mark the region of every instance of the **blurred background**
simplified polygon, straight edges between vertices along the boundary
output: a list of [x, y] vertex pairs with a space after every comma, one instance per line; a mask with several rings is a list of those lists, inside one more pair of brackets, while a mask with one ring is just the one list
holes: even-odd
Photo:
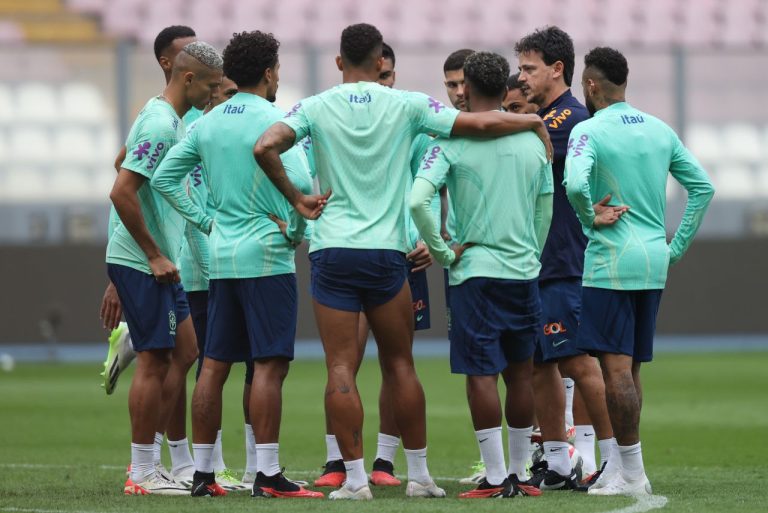
[[[110, 191], [115, 175], [112, 163], [136, 114], [148, 98], [161, 92], [165, 82], [152, 51], [152, 42], [161, 28], [178, 23], [193, 27], [199, 38], [223, 49], [233, 32], [256, 29], [273, 32], [281, 42], [278, 104], [286, 110], [296, 101], [341, 81], [334, 63], [341, 29], [361, 20], [376, 25], [396, 51], [397, 88], [422, 91], [446, 101], [441, 64], [450, 52], [462, 48], [494, 50], [506, 56], [515, 69], [514, 43], [524, 34], [547, 24], [557, 25], [571, 34], [577, 50], [574, 95], [582, 97], [579, 81], [585, 52], [597, 45], [613, 45], [627, 56], [630, 67], [628, 101], [672, 125], [709, 172], [718, 190], [700, 233], [688, 256], [672, 270], [659, 319], [660, 339], [694, 347], [765, 345], [768, 278], [768, 110], [764, 104], [768, 63], [768, 0], [537, 0], [533, 2], [442, 0], [0, 0], [0, 342], [0, 352], [46, 347], [51, 358], [62, 356], [59, 344], [94, 344], [106, 339], [97, 314], [107, 280], [104, 260]], [[317, 339], [309, 301], [306, 248], [297, 255], [301, 295], [299, 339]], [[430, 269], [433, 329], [417, 338], [446, 340], [441, 270]], [[668, 230], [671, 236], [685, 205], [685, 193], [674, 183], [668, 188]]]

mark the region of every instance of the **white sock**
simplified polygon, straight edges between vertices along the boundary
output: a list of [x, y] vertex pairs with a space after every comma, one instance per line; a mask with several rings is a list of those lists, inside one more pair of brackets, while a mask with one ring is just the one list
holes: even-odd
[[573, 407], [573, 402], [575, 387], [575, 383], [573, 379], [569, 378], [561, 378], [565, 389], [565, 421], [568, 426], [574, 426]]
[[131, 480], [136, 484], [142, 482], [155, 473], [154, 458], [155, 449], [154, 444], [141, 444], [131, 443]]
[[532, 426], [524, 428], [514, 428], [508, 426], [508, 441], [509, 463], [507, 475], [516, 474], [519, 480], [523, 481], [527, 480], [526, 465], [530, 457], [530, 449], [533, 445], [531, 442]]
[[364, 462], [364, 458], [350, 461], [344, 461], [346, 472], [346, 486], [352, 490], [358, 490], [367, 484], [368, 479], [365, 471]]
[[154, 453], [153, 462], [157, 464], [161, 463], [162, 445], [164, 438], [164, 434], [162, 433], [156, 432], [154, 438]]
[[400, 438], [382, 433], [378, 433], [376, 459], [382, 459], [391, 463], [394, 463], [395, 454], [399, 446]]
[[486, 471], [486, 477], [489, 484], [494, 485], [498, 485], [502, 483], [507, 476], [504, 459], [504, 454], [502, 436], [502, 426], [498, 427], [475, 431], [476, 436], [481, 454], [485, 463]]
[[173, 473], [188, 467], [194, 467], [194, 463], [189, 448], [189, 443], [187, 438], [177, 441], [168, 440], [167, 442], [171, 456], [172, 470]]
[[245, 472], [249, 472], [255, 474], [257, 471], [257, 459], [255, 439], [251, 424], [245, 424], [244, 430], [245, 434], [246, 460], [246, 465]]
[[415, 481], [424, 484], [431, 482], [431, 478], [427, 466], [427, 448], [411, 450], [405, 449], [404, 450], [406, 457], [408, 469], [408, 481]]
[[214, 444], [193, 444], [195, 467], [196, 471], [203, 473], [210, 473], [214, 472], [212, 461], [212, 455], [214, 448]]
[[589, 475], [597, 470], [595, 455], [595, 432], [592, 425], [575, 426], [575, 435], [574, 446], [581, 456], [583, 461], [583, 475]]
[[222, 438], [222, 430], [217, 430], [217, 436], [215, 441], [214, 448], [212, 458], [213, 467], [215, 472], [219, 472], [224, 470], [227, 468], [225, 464], [223, 459]]
[[326, 462], [334, 461], [343, 459], [335, 435], [330, 434], [326, 434], [325, 437], [327, 452]]
[[255, 445], [257, 456], [257, 471], [260, 472], [266, 476], [273, 476], [281, 472], [279, 461], [279, 443], [269, 443], [267, 444], [257, 444]]
[[626, 481], [635, 481], [641, 478], [644, 473], [644, 467], [642, 457], [641, 443], [640, 442], [629, 446], [618, 446], [618, 451], [620, 455], [622, 466], [622, 475]]
[[567, 442], [553, 441], [543, 441], [544, 456], [548, 464], [548, 468], [564, 476], [569, 476], [572, 470], [569, 455], [569, 445]]
[[604, 464], [606, 464], [612, 456], [612, 448], [614, 444], [616, 444], [615, 438], [608, 439], [598, 440], [598, 446], [600, 454], [600, 468], [602, 468]]

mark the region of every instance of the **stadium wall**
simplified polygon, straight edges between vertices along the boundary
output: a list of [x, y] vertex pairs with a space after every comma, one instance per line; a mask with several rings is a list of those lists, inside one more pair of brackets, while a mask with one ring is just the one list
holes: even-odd
[[[0, 343], [35, 343], [53, 340], [72, 343], [101, 341], [105, 337], [98, 318], [100, 302], [107, 281], [103, 245], [25, 246], [0, 246], [0, 272], [3, 277], [3, 292], [0, 296]], [[658, 320], [658, 333], [663, 334], [767, 334], [768, 330], [763, 317], [765, 309], [765, 292], [768, 288], [768, 275], [765, 271], [765, 257], [768, 253], [768, 239], [753, 238], [733, 240], [698, 240], [680, 264], [671, 269]], [[317, 339], [309, 292], [309, 271], [305, 248], [301, 248], [297, 257], [300, 303], [297, 336], [301, 339]], [[433, 328], [420, 337], [446, 338], [442, 270], [434, 266], [429, 269], [429, 277]]]

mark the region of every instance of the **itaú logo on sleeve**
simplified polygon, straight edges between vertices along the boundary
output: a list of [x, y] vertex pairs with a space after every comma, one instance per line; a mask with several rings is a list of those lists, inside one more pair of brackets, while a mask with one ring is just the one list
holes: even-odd
[[568, 332], [562, 322], [555, 322], [544, 325], [543, 331], [545, 335], [549, 336], [550, 335], [554, 335]]

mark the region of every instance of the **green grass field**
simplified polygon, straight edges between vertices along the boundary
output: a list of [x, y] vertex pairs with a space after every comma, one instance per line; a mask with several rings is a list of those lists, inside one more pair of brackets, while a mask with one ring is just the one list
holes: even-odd
[[[383, 511], [486, 511], [512, 508], [517, 511], [638, 513], [648, 506], [629, 498], [592, 497], [568, 492], [549, 492], [541, 497], [496, 501], [461, 501], [453, 498], [464, 489], [455, 480], [468, 474], [477, 452], [465, 400], [462, 377], [450, 375], [446, 360], [418, 360], [418, 368], [427, 395], [430, 470], [452, 499], [405, 501], [403, 487], [373, 490], [376, 500], [367, 504], [292, 500], [253, 500], [246, 493], [215, 499], [122, 496], [124, 468], [129, 461], [129, 428], [126, 397], [130, 375], [124, 375], [115, 394], [108, 398], [99, 387], [98, 365], [20, 365], [11, 373], [0, 373], [0, 511], [29, 512], [65, 511], [78, 512], [164, 512], [225, 511], [229, 513], [254, 510], [297, 511], [323, 510], [364, 512]], [[768, 353], [736, 354], [662, 354], [644, 369], [645, 401], [641, 430], [646, 468], [656, 493], [669, 499], [662, 512], [768, 511], [768, 400]], [[286, 382], [280, 458], [288, 476], [310, 480], [319, 474], [325, 454], [322, 408], [324, 372], [321, 362], [296, 361]], [[242, 371], [235, 368], [226, 391], [224, 419], [224, 454], [229, 467], [240, 470], [244, 466], [243, 425], [241, 409]], [[376, 401], [379, 378], [375, 362], [367, 361], [361, 371], [360, 387], [368, 414], [365, 425], [366, 462], [369, 467], [374, 455], [377, 424]], [[402, 450], [396, 463], [396, 472], [406, 471]]]

